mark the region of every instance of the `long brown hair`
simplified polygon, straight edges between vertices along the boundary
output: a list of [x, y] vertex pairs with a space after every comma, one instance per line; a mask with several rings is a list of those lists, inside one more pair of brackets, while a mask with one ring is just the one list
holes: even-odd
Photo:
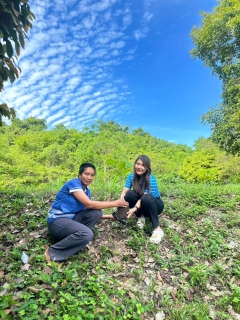
[[[146, 189], [148, 189], [150, 192], [150, 183], [151, 167], [151, 163], [149, 157], [145, 155], [140, 155], [135, 161], [134, 166], [133, 187], [137, 194], [142, 195], [144, 194]], [[135, 167], [135, 165], [139, 159], [142, 160], [143, 164], [146, 169], [146, 171], [143, 175], [139, 176], [136, 172]], [[141, 187], [140, 185], [141, 182]]]

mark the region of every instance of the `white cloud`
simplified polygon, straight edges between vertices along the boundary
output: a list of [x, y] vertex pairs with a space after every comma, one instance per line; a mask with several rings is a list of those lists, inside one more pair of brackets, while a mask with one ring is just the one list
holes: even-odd
[[148, 28], [147, 27], [143, 27], [145, 28], [138, 29], [133, 32], [133, 34], [137, 41], [138, 40], [142, 38], [146, 37], [148, 30]]
[[145, 12], [144, 15], [144, 19], [147, 23], [148, 22], [152, 19], [153, 16], [154, 15], [148, 12]]
[[92, 15], [89, 17], [84, 18], [82, 22], [83, 26], [87, 29], [91, 29], [94, 25], [96, 18], [96, 16]]
[[18, 117], [23, 118], [30, 116], [44, 117], [49, 125], [54, 125], [61, 123], [79, 127], [95, 121], [97, 117], [103, 116], [107, 118], [111, 115], [121, 114], [127, 108], [120, 102], [131, 96], [131, 92], [124, 80], [115, 73], [114, 67], [133, 59], [137, 50], [136, 41], [146, 36], [148, 30], [147, 23], [152, 19], [151, 11], [142, 12], [142, 19], [135, 19], [131, 3], [126, 3], [121, 0], [71, 0], [67, 1], [61, 0], [55, 0], [51, 2], [43, 2], [39, 0], [32, 0], [31, 9], [35, 14], [37, 19], [33, 23], [33, 28], [30, 32], [29, 39], [26, 43], [26, 49], [22, 50], [18, 65], [23, 69], [20, 79], [13, 84], [5, 84], [5, 91], [1, 96], [1, 100], [16, 108]]
[[113, 42], [110, 44], [110, 48], [119, 49], [123, 48], [125, 46], [125, 42], [123, 41], [119, 41], [117, 42]]
[[104, 0], [100, 1], [96, 3], [92, 4], [91, 9], [92, 10], [94, 11], [95, 10], [99, 12], [100, 10], [100, 12], [105, 10], [110, 7], [110, 6], [116, 2], [116, 0]]
[[117, 50], [113, 50], [111, 54], [113, 56], [118, 56], [119, 55], [119, 51]]

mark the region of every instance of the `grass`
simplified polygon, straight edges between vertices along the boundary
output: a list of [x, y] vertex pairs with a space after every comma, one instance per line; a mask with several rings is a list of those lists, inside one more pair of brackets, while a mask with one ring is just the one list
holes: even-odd
[[[54, 263], [47, 264], [43, 256], [44, 246], [53, 243], [53, 239], [48, 235], [45, 221], [48, 209], [55, 195], [52, 190], [39, 193], [18, 191], [1, 192], [0, 214], [1, 218], [0, 240], [0, 319], [67, 319], [71, 320], [86, 319], [143, 319], [147, 320], [154, 319], [157, 313], [163, 312], [165, 320], [175, 320], [239, 319], [240, 307], [240, 253], [239, 249], [240, 201], [240, 187], [236, 185], [197, 185], [180, 183], [165, 185], [162, 190], [165, 209], [160, 221], [165, 233], [164, 239], [159, 246], [151, 244], [148, 240], [152, 230], [151, 224], [148, 220], [144, 230], [137, 230], [135, 218], [130, 219], [125, 227], [116, 221], [102, 220], [94, 229], [95, 237], [89, 248], [74, 256], [59, 265]], [[93, 194], [103, 199], [118, 198], [121, 186], [109, 180], [108, 185], [110, 192], [107, 188], [97, 190], [96, 186]], [[23, 251], [30, 257], [27, 264], [22, 263], [21, 259]], [[107, 209], [107, 214], [114, 210]]]

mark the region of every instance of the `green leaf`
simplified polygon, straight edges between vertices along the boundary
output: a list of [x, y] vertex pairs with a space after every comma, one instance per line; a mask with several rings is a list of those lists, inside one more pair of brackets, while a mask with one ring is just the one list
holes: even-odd
[[9, 32], [14, 42], [17, 42], [18, 40], [17, 34], [15, 30], [14, 29], [10, 29], [10, 31]]
[[[16, 17], [18, 17], [18, 12], [19, 10], [17, 8], [19, 7], [14, 4], [11, 2], [13, 1], [9, 2], [9, 3], [11, 6], [12, 10]], [[14, 7], [16, 6], [16, 8]]]
[[10, 75], [9, 79], [10, 77], [10, 81], [12, 84], [15, 80], [16, 79], [15, 76], [13, 69], [10, 69], [9, 72]]
[[29, 17], [31, 20], [36, 19], [35, 15], [30, 11], [29, 13]]
[[6, 52], [6, 44], [2, 45], [2, 46], [4, 54], [5, 56]]
[[27, 34], [28, 30], [28, 25], [25, 25], [24, 28], [24, 29]]
[[8, 119], [12, 119], [16, 117], [16, 114], [14, 108], [9, 108], [7, 104], [5, 103], [1, 104], [0, 105], [0, 128], [2, 125], [1, 116], [7, 117]]
[[15, 69], [13, 70], [16, 77], [17, 78], [19, 78], [19, 74], [17, 70], [17, 68], [13, 68]]
[[6, 41], [8, 39], [9, 33], [8, 29], [5, 24], [1, 21], [0, 22], [0, 28], [4, 36], [3, 35], [3, 40]]
[[4, 53], [4, 49], [2, 43], [0, 43], [0, 55], [4, 55], [5, 51]]
[[6, 12], [12, 14], [12, 12], [9, 8], [5, 7], [2, 8], [3, 12]]
[[13, 55], [13, 50], [11, 42], [8, 40], [6, 41], [7, 49], [7, 54], [10, 59]]
[[7, 65], [8, 65], [9, 68], [14, 69], [15, 67], [14, 68], [14, 63], [12, 62], [15, 62], [10, 59], [6, 58], [5, 60]]
[[24, 50], [25, 47], [25, 43], [22, 33], [19, 33], [19, 40], [21, 45]]
[[117, 162], [113, 159], [107, 159], [106, 162], [108, 165], [115, 165], [116, 163]]
[[6, 117], [10, 116], [10, 113], [6, 104], [1, 104], [0, 107], [0, 113], [4, 116], [8, 116]]
[[17, 41], [15, 44], [15, 49], [18, 56], [20, 56], [20, 45]]

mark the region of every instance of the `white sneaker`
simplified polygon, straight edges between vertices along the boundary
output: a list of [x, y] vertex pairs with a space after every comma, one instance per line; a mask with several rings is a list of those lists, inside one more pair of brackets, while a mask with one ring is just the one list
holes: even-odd
[[137, 221], [137, 225], [139, 229], [143, 229], [145, 225], [145, 217], [139, 217]]
[[158, 244], [160, 243], [164, 235], [164, 233], [162, 229], [160, 230], [154, 230], [152, 234], [152, 235], [149, 240], [150, 240], [151, 243]]

